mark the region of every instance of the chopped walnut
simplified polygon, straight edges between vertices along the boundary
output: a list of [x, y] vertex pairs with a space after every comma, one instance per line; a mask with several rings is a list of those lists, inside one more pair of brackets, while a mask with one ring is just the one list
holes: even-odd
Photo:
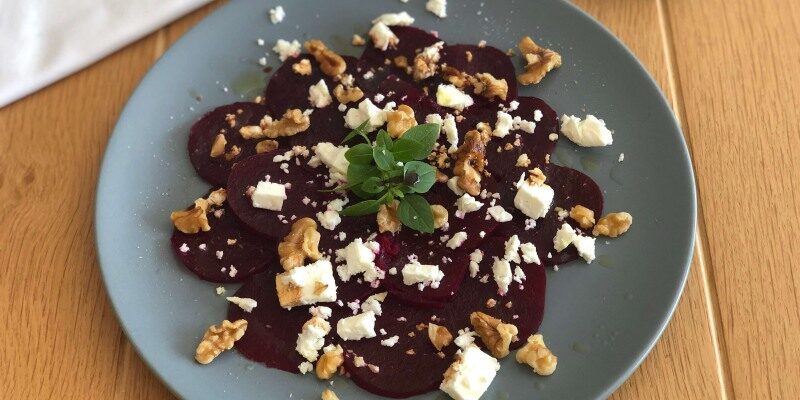
[[401, 229], [401, 223], [397, 215], [397, 209], [399, 202], [395, 200], [391, 204], [387, 205], [385, 204], [380, 206], [377, 215], [377, 220], [378, 228], [380, 233], [387, 232], [398, 233]]
[[355, 33], [352, 37], [351, 44], [354, 46], [362, 46], [366, 44], [366, 43], [365, 39], [361, 36]]
[[327, 388], [322, 392], [321, 396], [321, 400], [339, 400], [338, 396], [331, 390]]
[[226, 114], [225, 119], [226, 122], [228, 123], [229, 127], [233, 128], [236, 124], [236, 115], [234, 114]]
[[536, 334], [529, 337], [526, 344], [516, 352], [516, 360], [522, 364], [528, 364], [534, 371], [537, 375], [547, 376], [551, 375], [555, 370], [557, 366], [557, 357], [546, 347], [541, 334]]
[[272, 151], [278, 148], [279, 146], [278, 142], [270, 139], [266, 139], [261, 141], [256, 144], [255, 148], [257, 154], [259, 154]]
[[632, 215], [626, 212], [618, 212], [616, 213], [609, 213], [601, 218], [594, 227], [592, 234], [595, 236], [600, 236], [617, 237], [627, 232], [631, 225], [633, 219]]
[[350, 102], [354, 102], [360, 100], [364, 96], [363, 92], [360, 88], [356, 87], [349, 87], [345, 88], [342, 84], [338, 84], [333, 91], [334, 95], [340, 103], [345, 104]]
[[444, 226], [448, 221], [449, 215], [447, 209], [441, 205], [435, 204], [431, 205], [431, 209], [433, 216], [433, 220], [434, 228], [438, 229]]
[[486, 307], [489, 308], [493, 308], [497, 305], [497, 301], [495, 299], [491, 298], [486, 301]]
[[407, 57], [403, 56], [404, 55], [400, 55], [393, 58], [393, 62], [396, 67], [403, 69], [405, 69], [409, 67]]
[[489, 134], [485, 131], [472, 130], [466, 133], [463, 144], [459, 147], [455, 153], [456, 160], [453, 171], [458, 178], [456, 182], [459, 188], [473, 196], [479, 195], [481, 188], [480, 183], [482, 179], [480, 173], [484, 170], [486, 162], [485, 158], [486, 146], [489, 140]]
[[442, 48], [444, 42], [438, 42], [424, 49], [420, 53], [416, 55], [411, 66], [412, 70], [412, 74], [415, 81], [420, 81], [428, 78], [434, 76], [438, 68], [437, 64], [441, 57], [439, 52]]
[[409, 349], [407, 350], [406, 350], [405, 354], [410, 355], [415, 355], [416, 353], [414, 349]]
[[537, 84], [543, 79], [545, 75], [553, 69], [561, 66], [562, 60], [559, 54], [552, 50], [543, 48], [536, 44], [531, 38], [527, 36], [520, 40], [518, 46], [526, 61], [525, 72], [518, 76], [518, 82], [524, 85]]
[[208, 328], [204, 334], [202, 340], [197, 347], [195, 357], [196, 361], [202, 364], [207, 364], [211, 362], [221, 353], [232, 348], [235, 341], [239, 340], [244, 334], [249, 323], [245, 320], [242, 319], [232, 322], [225, 320], [219, 325], [213, 325]]
[[527, 167], [531, 165], [531, 161], [528, 156], [527, 153], [522, 153], [518, 158], [515, 165], [518, 167], [528, 168]]
[[202, 231], [206, 232], [212, 229], [208, 223], [207, 214], [210, 205], [221, 206], [226, 199], [226, 193], [225, 189], [219, 189], [211, 192], [207, 198], [199, 198], [195, 200], [193, 209], [187, 210], [175, 211], [170, 214], [170, 218], [176, 228], [181, 232], [189, 234], [194, 234]]
[[569, 217], [578, 222], [581, 228], [586, 229], [591, 228], [595, 223], [594, 212], [591, 210], [581, 205], [575, 205], [569, 212]]
[[493, 356], [500, 358], [507, 356], [509, 353], [509, 347], [511, 342], [517, 340], [516, 336], [518, 332], [517, 326], [511, 324], [507, 324], [498, 319], [481, 312], [473, 312], [470, 316], [470, 321], [473, 327]]
[[473, 53], [470, 51], [466, 51], [465, 54], [466, 60], [469, 64], [472, 61], [473, 57]]
[[316, 61], [320, 64], [320, 68], [326, 75], [334, 77], [345, 72], [346, 68], [346, 64], [343, 58], [339, 55], [327, 48], [323, 42], [319, 40], [309, 40], [304, 43], [304, 48], [315, 57]]
[[224, 155], [224, 159], [225, 157], [226, 161], [230, 161], [234, 159], [239, 156], [241, 152], [241, 148], [239, 146], [233, 145]]
[[543, 172], [540, 168], [537, 167], [528, 171], [529, 175], [527, 179], [530, 184], [535, 185], [541, 185], [545, 183], [546, 177]]
[[446, 327], [430, 323], [428, 326], [428, 336], [432, 344], [436, 349], [437, 351], [441, 351], [445, 347], [449, 345], [453, 340], [453, 336]]
[[292, 136], [304, 131], [310, 127], [310, 118], [298, 109], [288, 109], [280, 120], [274, 121], [270, 116], [266, 116], [260, 121], [259, 125], [244, 126], [240, 128], [239, 132], [244, 139], [254, 139], [269, 138], [273, 139], [280, 137]]
[[469, 79], [470, 84], [474, 87], [474, 92], [490, 100], [496, 97], [504, 101], [506, 100], [508, 92], [508, 82], [504, 79], [497, 79], [489, 73], [479, 73]]
[[294, 73], [301, 75], [308, 76], [306, 75], [311, 75], [312, 71], [312, 67], [310, 61], [307, 59], [303, 59], [298, 62], [292, 65], [292, 69]]
[[318, 249], [320, 234], [317, 230], [317, 224], [312, 218], [304, 217], [294, 222], [290, 231], [278, 246], [278, 253], [280, 257], [280, 263], [286, 272], [296, 267], [302, 266], [307, 258], [313, 261], [319, 260], [322, 256]]
[[395, 139], [401, 137], [409, 129], [417, 125], [413, 109], [407, 105], [401, 104], [394, 111], [390, 111], [387, 115], [387, 130], [390, 136]]
[[210, 157], [215, 158], [219, 157], [225, 153], [225, 148], [227, 141], [224, 134], [219, 133], [221, 134], [217, 134], [211, 147], [210, 153]]
[[324, 380], [330, 379], [335, 374], [337, 370], [344, 362], [343, 350], [340, 345], [326, 347], [323, 351], [323, 353], [318, 360], [315, 371], [318, 378]]
[[452, 67], [448, 66], [442, 66], [442, 75], [443, 79], [458, 88], [463, 89], [469, 82], [471, 76], [462, 71]]

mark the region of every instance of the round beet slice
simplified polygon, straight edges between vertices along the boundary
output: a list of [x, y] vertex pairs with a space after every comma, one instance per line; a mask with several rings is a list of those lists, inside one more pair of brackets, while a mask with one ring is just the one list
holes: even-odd
[[[332, 92], [338, 83], [334, 81], [333, 77], [324, 74], [315, 58], [309, 54], [302, 54], [297, 57], [289, 58], [273, 73], [265, 90], [264, 95], [267, 100], [267, 104], [272, 113], [279, 117], [288, 109], [298, 108], [302, 110], [314, 108], [309, 99], [309, 87], [318, 83], [321, 79], [325, 81], [333, 100], [326, 108], [336, 108], [339, 104]], [[293, 65], [303, 60], [309, 60], [312, 70], [311, 75], [304, 75], [294, 72]], [[347, 66], [344, 74], [351, 74], [355, 76], [359, 60], [351, 56], [342, 56]]]
[[554, 209], [558, 207], [568, 211], [575, 205], [582, 205], [594, 211], [595, 216], [601, 216], [603, 208], [603, 194], [597, 184], [588, 176], [574, 169], [553, 164], [547, 164], [541, 169], [547, 178], [546, 183], [554, 189], [554, 199], [550, 210], [545, 217], [536, 220], [535, 228], [525, 230], [527, 216], [514, 207], [513, 202], [516, 191], [514, 185], [520, 176], [509, 175], [501, 185], [499, 190], [504, 208], [513, 214], [513, 220], [502, 225], [500, 234], [518, 234], [522, 242], [531, 242], [536, 246], [539, 257], [543, 265], [553, 265], [566, 263], [579, 258], [575, 246], [569, 246], [561, 252], [555, 251], [553, 243], [553, 238], [563, 223], [568, 223], [575, 229], [586, 235], [591, 235], [591, 230], [583, 230], [575, 221], [568, 217], [560, 220], [557, 213]]
[[[215, 186], [224, 186], [233, 165], [256, 153], [255, 147], [258, 140], [246, 140], [239, 135], [239, 130], [242, 126], [257, 125], [265, 115], [271, 115], [266, 105], [254, 103], [240, 102], [219, 107], [207, 113], [191, 127], [188, 143], [189, 156], [192, 164], [200, 177]], [[239, 155], [229, 160], [226, 156], [210, 157], [211, 147], [219, 133], [224, 135], [227, 142], [225, 149], [229, 151], [235, 146], [240, 149]], [[288, 143], [287, 139], [278, 139], [279, 143], [284, 142]], [[233, 126], [229, 123], [233, 121]]]
[[[442, 52], [440, 63], [455, 68], [468, 74], [473, 75], [480, 73], [489, 73], [497, 79], [505, 79], [507, 83], [508, 87], [506, 102], [511, 101], [517, 98], [517, 85], [515, 68], [509, 56], [502, 51], [492, 46], [487, 46], [481, 47], [476, 45], [458, 44], [445, 46]], [[476, 104], [471, 107], [476, 107], [490, 102], [481, 95], [472, 94]], [[493, 102], [501, 100], [494, 97]], [[467, 56], [471, 52], [471, 59]]]
[[[312, 147], [321, 142], [329, 142], [338, 145], [345, 136], [352, 129], [345, 127], [344, 117], [345, 113], [340, 111], [335, 107], [328, 106], [320, 109], [314, 109], [310, 116], [310, 127], [305, 131], [292, 136], [290, 140], [292, 145], [306, 146], [310, 150]], [[357, 103], [350, 103], [350, 107], [357, 107]]]
[[406, 57], [409, 66], [418, 52], [422, 49], [440, 41], [439, 38], [423, 30], [414, 27], [406, 26], [391, 26], [390, 28], [398, 38], [399, 42], [395, 48], [389, 48], [385, 51], [374, 47], [371, 41], [367, 44], [360, 58], [367, 65], [377, 68], [386, 66], [385, 60], [390, 60], [390, 65], [387, 69], [400, 76], [406, 76], [411, 79], [404, 71], [394, 66], [393, 61], [395, 57], [402, 56]]
[[497, 191], [497, 183], [490, 177], [484, 177], [481, 183], [482, 189], [486, 190], [486, 197], [475, 196], [476, 200], [485, 204], [479, 210], [461, 215], [457, 210], [456, 201], [462, 196], [456, 195], [445, 183], [436, 183], [425, 196], [431, 204], [441, 205], [448, 210], [448, 229], [435, 237], [446, 234], [451, 236], [458, 232], [466, 232], [468, 236], [465, 242], [459, 247], [457, 251], [469, 251], [477, 246], [497, 228], [498, 224], [496, 220], [487, 215], [487, 211], [493, 200], [489, 194]]
[[[316, 213], [326, 209], [324, 203], [336, 197], [334, 193], [322, 191], [328, 179], [328, 171], [326, 167], [311, 168], [306, 165], [308, 158], [299, 157], [286, 162], [288, 173], [281, 168], [282, 162], [273, 162], [275, 152], [256, 155], [236, 164], [232, 170], [227, 184], [228, 202], [232, 211], [247, 228], [279, 241], [290, 231], [292, 221], [304, 217], [316, 218]], [[248, 194], [248, 189], [265, 180], [286, 185], [286, 198], [280, 211], [275, 211], [253, 207], [251, 198]]]
[[192, 272], [205, 281], [223, 283], [241, 282], [253, 275], [262, 272], [272, 263], [277, 263], [276, 256], [277, 242], [261, 237], [244, 229], [231, 211], [227, 201], [220, 207], [208, 213], [208, 220], [211, 230], [194, 234], [187, 234], [174, 229], [171, 239], [171, 245], [178, 259]]
[[423, 92], [413, 84], [403, 80], [398, 75], [388, 75], [379, 86], [377, 92], [383, 95], [384, 99], [379, 103], [382, 108], [387, 102], [394, 102], [398, 105], [403, 104], [407, 105], [413, 109], [415, 118], [419, 124], [425, 123], [425, 117], [430, 114], [443, 114], [444, 110]]

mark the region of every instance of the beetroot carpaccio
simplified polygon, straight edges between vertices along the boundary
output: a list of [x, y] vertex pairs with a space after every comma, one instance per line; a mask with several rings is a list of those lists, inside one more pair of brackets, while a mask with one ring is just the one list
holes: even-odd
[[587, 174], [550, 163], [550, 155], [562, 134], [583, 147], [611, 144], [611, 133], [599, 118], [559, 117], [543, 99], [518, 94], [518, 83], [535, 84], [560, 64], [560, 55], [525, 38], [519, 43], [525, 71], [517, 76], [511, 55], [487, 44], [447, 44], [438, 34], [409, 26], [414, 20], [406, 13], [382, 15], [375, 20], [361, 57], [339, 55], [317, 40], [306, 42], [302, 54], [297, 42], [279, 41], [274, 50], [285, 60], [271, 77], [263, 95], [252, 101], [221, 106], [205, 114], [191, 129], [188, 140], [189, 157], [198, 175], [215, 187], [188, 208], [173, 212], [172, 248], [181, 262], [201, 279], [218, 283], [245, 283], [231, 297], [226, 322], [208, 329], [197, 349], [196, 360], [204, 365], [234, 345], [243, 356], [273, 368], [330, 379], [343, 374], [369, 393], [400, 399], [438, 389], [457, 399], [481, 397], [500, 367], [496, 360], [510, 355], [534, 373], [549, 376], [556, 367], [556, 359], [537, 332], [544, 316], [546, 268], [582, 258], [589, 263], [594, 259], [596, 235], [615, 237], [627, 231], [633, 218], [625, 212], [603, 216], [603, 194]]

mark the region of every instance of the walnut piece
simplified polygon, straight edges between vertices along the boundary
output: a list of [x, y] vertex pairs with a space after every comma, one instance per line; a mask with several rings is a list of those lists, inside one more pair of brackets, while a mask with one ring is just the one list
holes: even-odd
[[531, 165], [531, 161], [526, 153], [522, 153], [518, 158], [516, 162], [515, 166], [520, 167], [526, 168]]
[[337, 370], [344, 362], [343, 350], [340, 345], [326, 347], [323, 351], [323, 353], [318, 360], [315, 371], [318, 378], [324, 380], [330, 379], [335, 374]]
[[364, 96], [363, 92], [360, 88], [356, 87], [346, 87], [342, 84], [338, 84], [333, 91], [334, 95], [340, 103], [345, 104], [350, 102], [354, 102], [360, 100]]
[[552, 50], [543, 48], [536, 44], [530, 37], [527, 36], [520, 40], [518, 46], [522, 54], [526, 61], [525, 71], [518, 76], [518, 82], [524, 85], [538, 84], [548, 72], [555, 68], [559, 68], [562, 62], [561, 57], [558, 53]]
[[234, 159], [239, 156], [241, 152], [241, 148], [239, 146], [233, 145], [229, 150], [229, 151], [224, 154], [224, 159], [225, 157], [226, 161], [230, 161]]
[[449, 179], [449, 177], [438, 169], [436, 171], [436, 182], [441, 183], [446, 183]]
[[402, 225], [397, 215], [397, 209], [399, 202], [395, 199], [391, 204], [387, 205], [385, 204], [380, 206], [377, 215], [377, 221], [379, 233], [388, 232], [396, 233], [400, 231]]
[[355, 33], [352, 37], [351, 44], [354, 46], [362, 46], [366, 44], [366, 43], [365, 39], [361, 36]]
[[420, 53], [416, 55], [411, 66], [413, 79], [416, 81], [420, 81], [428, 78], [434, 76], [437, 70], [438, 66], [437, 64], [441, 58], [440, 51], [443, 47], [443, 42], [438, 42], [424, 49]]
[[307, 59], [303, 59], [298, 62], [292, 65], [293, 72], [297, 74], [306, 76], [311, 75], [312, 71], [312, 67], [310, 61]]
[[211, 228], [208, 223], [207, 214], [211, 205], [220, 206], [226, 199], [226, 193], [225, 189], [220, 189], [211, 192], [207, 198], [199, 198], [195, 200], [193, 209], [187, 210], [175, 211], [170, 214], [170, 218], [176, 228], [181, 232], [188, 234], [194, 234], [203, 231], [209, 231]]
[[395, 139], [400, 138], [409, 129], [417, 125], [413, 109], [407, 105], [401, 104], [394, 111], [390, 111], [387, 116], [387, 130], [390, 136]]
[[595, 236], [600, 236], [617, 237], [627, 232], [631, 225], [633, 219], [632, 215], [626, 212], [617, 212], [615, 213], [609, 213], [601, 218], [594, 227], [592, 234]]
[[516, 360], [522, 364], [528, 364], [534, 371], [537, 375], [547, 376], [551, 375], [555, 370], [557, 366], [557, 357], [546, 347], [542, 334], [536, 334], [529, 337], [526, 344], [516, 352]]
[[310, 127], [310, 118], [298, 109], [288, 109], [280, 120], [275, 121], [268, 115], [264, 116], [258, 125], [242, 126], [239, 131], [241, 135], [244, 139], [256, 139], [267, 138], [274, 139], [278, 137], [283, 137], [292, 136], [304, 131]]
[[447, 66], [443, 66], [442, 71], [442, 78], [446, 81], [458, 88], [462, 89], [468, 85], [471, 76], [453, 67]]
[[453, 336], [446, 327], [430, 323], [428, 326], [428, 336], [433, 346], [439, 351], [450, 344], [453, 340]]
[[257, 154], [259, 154], [272, 151], [278, 148], [279, 146], [278, 142], [270, 139], [266, 139], [261, 141], [256, 144], [255, 148]]
[[318, 249], [320, 234], [317, 230], [317, 223], [311, 218], [305, 217], [297, 220], [293, 223], [290, 231], [278, 245], [278, 252], [280, 259], [280, 263], [286, 272], [296, 267], [302, 266], [307, 258], [313, 261], [319, 260], [322, 256]]
[[456, 160], [453, 171], [458, 178], [456, 182], [459, 188], [473, 196], [477, 196], [480, 192], [481, 188], [481, 173], [484, 169], [486, 164], [485, 156], [486, 148], [489, 138], [487, 131], [472, 130], [466, 133], [463, 144], [454, 153]]
[[470, 321], [473, 327], [493, 356], [497, 358], [502, 358], [508, 355], [511, 342], [517, 340], [518, 329], [515, 325], [503, 323], [500, 319], [495, 318], [481, 312], [473, 312], [470, 316]]
[[569, 212], [569, 217], [577, 222], [581, 228], [586, 229], [591, 228], [595, 223], [594, 213], [592, 210], [585, 207], [581, 205], [575, 205]]
[[496, 97], [504, 101], [506, 100], [508, 92], [508, 82], [504, 79], [497, 79], [489, 73], [479, 73], [469, 79], [469, 83], [474, 87], [474, 93], [478, 94], [490, 100]]
[[304, 48], [315, 57], [316, 61], [320, 64], [320, 68], [326, 75], [334, 77], [344, 73], [346, 69], [346, 64], [343, 58], [339, 55], [327, 48], [323, 42], [319, 40], [309, 40], [304, 43]]
[[322, 392], [321, 396], [321, 400], [339, 400], [338, 396], [331, 390], [327, 388]]
[[446, 208], [441, 205], [435, 204], [431, 206], [431, 210], [433, 215], [433, 219], [434, 229], [438, 229], [442, 227], [447, 223], [449, 218], [449, 214]]
[[212, 144], [210, 152], [210, 157], [215, 158], [219, 157], [225, 153], [225, 148], [227, 141], [223, 133], [219, 133], [221, 134], [217, 134]]
[[233, 347], [235, 341], [239, 340], [244, 334], [249, 323], [245, 320], [242, 319], [232, 322], [225, 320], [219, 325], [213, 325], [208, 328], [204, 334], [202, 340], [197, 347], [195, 357], [196, 361], [202, 364], [207, 364], [213, 361], [220, 353]]
[[394, 57], [392, 61], [396, 67], [403, 69], [405, 69], [409, 67], [407, 57], [403, 56], [404, 55], [401, 55]]
[[542, 185], [546, 182], [546, 177], [543, 172], [540, 168], [537, 167], [533, 169], [528, 171], [529, 175], [527, 179], [530, 184], [535, 185]]

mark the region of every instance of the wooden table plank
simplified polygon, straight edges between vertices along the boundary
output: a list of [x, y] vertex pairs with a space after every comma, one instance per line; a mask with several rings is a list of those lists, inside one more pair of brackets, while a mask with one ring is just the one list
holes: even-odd
[[795, 338], [800, 327], [800, 274], [797, 270], [800, 242], [796, 239], [800, 234], [800, 162], [794, 152], [800, 147], [800, 82], [800, 3], [790, 0], [708, 1], [676, 1], [667, 3], [676, 51], [676, 70], [684, 101], [686, 130], [690, 138], [698, 180], [699, 195], [703, 209], [711, 270], [719, 300], [722, 348], [729, 361], [733, 395], [740, 398], [797, 398], [800, 386], [800, 343]]

